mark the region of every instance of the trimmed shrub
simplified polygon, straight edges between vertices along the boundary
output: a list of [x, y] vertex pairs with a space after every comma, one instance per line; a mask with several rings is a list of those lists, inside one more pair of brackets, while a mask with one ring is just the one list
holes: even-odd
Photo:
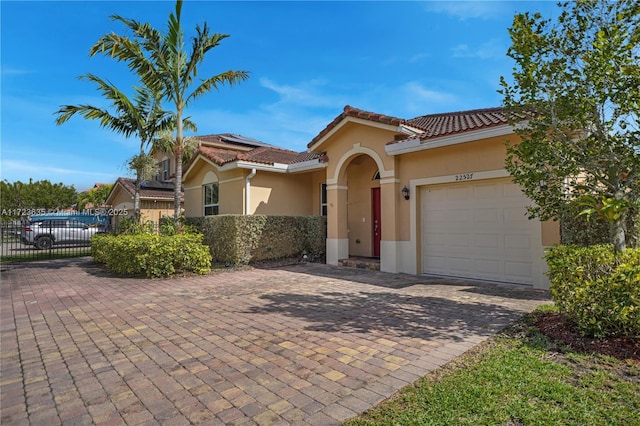
[[615, 253], [611, 245], [597, 245], [588, 247], [568, 246], [556, 246], [548, 250], [546, 257], [551, 284], [550, 288], [553, 299], [561, 312], [565, 313], [576, 325], [582, 334], [595, 337], [617, 336], [626, 337], [640, 337], [640, 248], [628, 249], [620, 253]]
[[216, 262], [232, 264], [246, 264], [253, 262], [305, 255], [310, 259], [324, 257], [326, 244], [326, 218], [319, 216], [276, 216], [254, 215], [220, 215], [201, 218], [188, 218], [187, 223], [196, 227], [204, 236], [204, 243], [209, 245], [212, 256]]
[[131, 235], [108, 235], [104, 234], [94, 236], [91, 243], [92, 253], [95, 261], [104, 265], [115, 273], [126, 275], [145, 275], [150, 278], [169, 276], [181, 272], [192, 272], [198, 274], [205, 274], [209, 272], [211, 267], [211, 256], [207, 246], [202, 245], [202, 234], [184, 234], [165, 236], [147, 234]]

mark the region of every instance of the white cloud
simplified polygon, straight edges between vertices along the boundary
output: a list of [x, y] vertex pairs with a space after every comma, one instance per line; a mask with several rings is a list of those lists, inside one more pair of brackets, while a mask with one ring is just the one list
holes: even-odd
[[2, 75], [8, 75], [6, 76], [17, 75], [25, 75], [34, 73], [35, 71], [31, 70], [18, 68], [8, 67], [2, 67], [1, 70]]
[[426, 11], [445, 14], [459, 20], [476, 19], [492, 19], [504, 11], [504, 3], [495, 1], [430, 1], [426, 3]]
[[335, 96], [326, 94], [326, 90], [323, 92], [327, 85], [325, 81], [318, 79], [302, 82], [295, 85], [281, 85], [267, 78], [262, 77], [259, 82], [261, 86], [278, 94], [280, 98], [278, 104], [302, 106], [305, 107], [332, 107], [340, 103], [339, 98]]
[[500, 40], [496, 39], [492, 39], [476, 47], [470, 47], [467, 43], [460, 44], [452, 48], [452, 56], [455, 58], [477, 58], [481, 59], [498, 58], [504, 58], [506, 53], [507, 47], [501, 44]]

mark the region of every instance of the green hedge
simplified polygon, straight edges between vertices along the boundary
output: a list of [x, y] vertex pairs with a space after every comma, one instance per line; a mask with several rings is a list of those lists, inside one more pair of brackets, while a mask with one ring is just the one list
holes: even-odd
[[187, 223], [196, 227], [204, 236], [204, 243], [208, 245], [214, 261], [221, 263], [236, 264], [245, 264], [266, 260], [307, 255], [309, 259], [324, 257], [326, 248], [326, 218], [319, 216], [276, 216], [254, 215], [220, 215], [201, 218], [187, 218]]
[[198, 274], [207, 274], [211, 268], [211, 256], [207, 246], [202, 244], [202, 234], [185, 234], [166, 236], [148, 234], [132, 235], [118, 235], [98, 234], [92, 238], [91, 244], [92, 256], [97, 263], [103, 264], [109, 269], [119, 274], [128, 275], [145, 275], [150, 278], [168, 276], [182, 272], [192, 272]]
[[640, 248], [628, 249], [621, 253], [615, 253], [610, 245], [598, 245], [589, 247], [567, 246], [555, 246], [549, 250], [546, 257], [549, 268], [550, 288], [553, 299], [560, 311], [566, 313], [583, 334], [596, 337], [616, 336], [629, 337], [640, 337]]

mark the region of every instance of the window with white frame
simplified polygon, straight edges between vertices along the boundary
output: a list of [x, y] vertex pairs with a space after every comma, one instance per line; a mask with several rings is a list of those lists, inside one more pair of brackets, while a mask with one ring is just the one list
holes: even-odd
[[327, 216], [327, 186], [326, 182], [321, 184], [320, 193], [320, 214], [323, 216]]
[[219, 214], [219, 186], [217, 182], [215, 183], [207, 184], [203, 186], [204, 196], [204, 216], [217, 215]]

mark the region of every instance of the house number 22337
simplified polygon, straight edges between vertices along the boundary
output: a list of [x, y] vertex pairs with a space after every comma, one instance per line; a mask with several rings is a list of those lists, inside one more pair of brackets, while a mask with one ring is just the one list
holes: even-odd
[[465, 174], [460, 174], [455, 176], [455, 181], [465, 181], [473, 179], [473, 173], [467, 173]]

